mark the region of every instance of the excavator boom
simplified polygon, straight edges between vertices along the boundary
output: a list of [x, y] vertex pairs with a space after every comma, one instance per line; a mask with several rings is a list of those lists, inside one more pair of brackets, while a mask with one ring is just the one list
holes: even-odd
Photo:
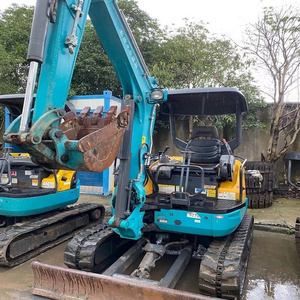
[[[131, 111], [130, 105], [124, 106], [122, 111], [118, 116], [115, 107], [104, 113], [99, 106], [91, 117], [90, 108], [86, 108], [79, 116], [65, 112], [65, 106], [78, 52], [83, 34], [87, 17], [89, 15], [104, 47], [109, 56], [119, 78], [125, 95], [133, 101], [144, 103], [146, 98], [150, 99], [151, 89], [157, 88], [155, 79], [151, 77], [133, 39], [132, 35], [114, 1], [71, 0], [59, 1], [39, 0], [36, 4], [28, 53], [30, 68], [22, 115], [10, 125], [4, 136], [6, 142], [18, 145], [31, 155], [36, 162], [46, 167], [98, 172], [102, 171], [112, 164], [119, 150], [125, 130], [128, 124]], [[144, 119], [153, 106], [140, 104], [138, 109], [140, 121]], [[32, 98], [39, 64], [41, 67], [35, 103]]]

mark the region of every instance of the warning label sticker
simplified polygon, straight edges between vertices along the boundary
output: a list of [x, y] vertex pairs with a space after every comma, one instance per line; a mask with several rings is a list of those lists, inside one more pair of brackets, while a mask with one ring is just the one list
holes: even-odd
[[33, 179], [32, 182], [32, 186], [38, 186], [38, 180]]
[[42, 188], [54, 188], [55, 187], [54, 182], [43, 182], [42, 184]]
[[236, 200], [235, 193], [229, 192], [219, 192], [218, 199], [229, 200]]
[[158, 185], [159, 187], [159, 191], [163, 193], [167, 193], [169, 194], [175, 191], [175, 185], [170, 185], [160, 184]]

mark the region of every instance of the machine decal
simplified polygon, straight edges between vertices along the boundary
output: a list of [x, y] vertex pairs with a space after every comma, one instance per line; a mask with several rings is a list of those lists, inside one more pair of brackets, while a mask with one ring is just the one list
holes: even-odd
[[54, 182], [46, 182], [48, 181], [42, 183], [42, 188], [54, 188], [55, 187]]
[[231, 200], [236, 200], [236, 196], [235, 193], [229, 192], [219, 192], [219, 194], [218, 199]]
[[8, 183], [8, 179], [7, 174], [2, 174], [1, 179], [1, 184], [7, 184]]
[[200, 191], [202, 192], [200, 193], [207, 196], [207, 197], [216, 198], [216, 186], [214, 185], [204, 185], [204, 189], [201, 191], [201, 190], [201, 188], [195, 188], [195, 193], [199, 193]]
[[42, 187], [46, 189], [54, 189], [54, 182], [45, 181], [47, 182], [43, 182]]
[[33, 171], [31, 170], [25, 170], [25, 175], [29, 176], [33, 174]]
[[157, 219], [157, 222], [162, 223], [168, 223], [168, 220], [164, 219]]
[[217, 197], [216, 196], [216, 190], [207, 190], [207, 196], [213, 198]]
[[38, 180], [34, 179], [32, 181], [32, 186], [38, 186]]
[[163, 193], [171, 193], [175, 191], [175, 185], [174, 185], [158, 184], [160, 192]]
[[201, 219], [201, 218], [198, 213], [194, 212], [188, 212], [187, 215], [188, 219], [189, 218]]

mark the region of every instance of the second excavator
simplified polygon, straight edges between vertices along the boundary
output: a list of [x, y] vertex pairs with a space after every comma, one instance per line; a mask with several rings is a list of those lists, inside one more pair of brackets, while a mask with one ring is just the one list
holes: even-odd
[[[10, 267], [15, 266], [69, 239], [80, 230], [96, 224], [104, 218], [104, 205], [94, 203], [70, 205], [76, 203], [80, 194], [80, 186], [76, 171], [49, 169], [33, 162], [28, 154], [14, 145], [6, 145], [3, 149], [3, 155], [0, 161], [0, 265]], [[21, 114], [24, 99], [24, 95], [0, 95], [0, 104], [7, 107], [6, 122], [9, 123]], [[67, 102], [66, 107], [67, 111], [74, 110], [71, 104]]]

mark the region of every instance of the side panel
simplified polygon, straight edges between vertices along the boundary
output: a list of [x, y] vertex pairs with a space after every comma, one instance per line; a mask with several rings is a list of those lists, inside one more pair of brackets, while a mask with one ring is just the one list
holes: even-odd
[[0, 215], [5, 216], [29, 216], [46, 212], [60, 208], [73, 203], [77, 202], [80, 195], [80, 185], [79, 180], [75, 189], [68, 190], [42, 196], [22, 198], [14, 198], [0, 197]]
[[[242, 164], [240, 161], [236, 160], [235, 162], [233, 179], [234, 180], [230, 181], [221, 182], [218, 191], [218, 198], [228, 200], [226, 199], [235, 200], [239, 199], [240, 195], [240, 168]], [[243, 185], [244, 189], [242, 192], [242, 201], [244, 202], [246, 199], [246, 190], [245, 179], [243, 175], [242, 182], [242, 187]]]
[[[162, 230], [167, 231], [209, 236], [219, 237], [227, 235], [231, 233], [238, 227], [242, 220], [247, 210], [247, 205], [243, 208], [227, 214], [222, 214], [218, 215], [214, 214], [176, 210], [167, 210], [163, 209], [155, 213], [155, 224]], [[245, 202], [248, 202], [247, 198]]]

